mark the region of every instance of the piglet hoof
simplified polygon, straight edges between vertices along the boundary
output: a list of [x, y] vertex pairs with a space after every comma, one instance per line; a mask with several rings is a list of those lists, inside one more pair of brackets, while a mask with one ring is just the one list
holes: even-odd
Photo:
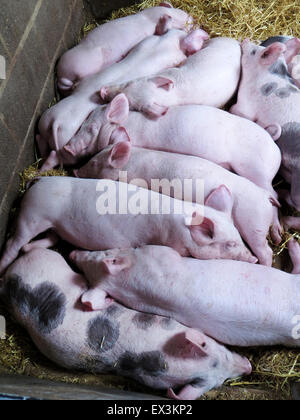
[[62, 78], [58, 80], [58, 87], [61, 91], [65, 92], [70, 91], [73, 89], [73, 82], [71, 80], [64, 78]]
[[167, 114], [167, 113], [169, 109], [168, 107], [162, 106], [156, 103], [153, 103], [152, 105], [144, 109], [144, 112], [149, 118], [153, 119], [157, 119]]
[[258, 262], [258, 258], [257, 258], [253, 256], [249, 258], [249, 263], [253, 264], [257, 264]]
[[104, 102], [108, 100], [108, 89], [106, 87], [102, 87], [100, 91], [100, 97]]
[[173, 389], [170, 388], [167, 393], [167, 397], [170, 399], [177, 400], [179, 401], [180, 399], [175, 393], [173, 390]]
[[271, 233], [271, 238], [274, 244], [277, 246], [281, 243], [282, 239], [283, 229], [280, 224], [275, 224], [273, 225], [272, 225], [270, 233]]
[[64, 145], [64, 150], [68, 153], [74, 157], [76, 156], [76, 154], [71, 147], [72, 146], [67, 146], [69, 145], [65, 146]]

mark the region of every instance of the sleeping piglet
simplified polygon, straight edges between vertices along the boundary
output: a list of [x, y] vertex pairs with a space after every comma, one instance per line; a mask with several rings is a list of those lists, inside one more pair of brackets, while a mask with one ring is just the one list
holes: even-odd
[[[23, 200], [15, 234], [7, 243], [0, 262], [0, 275], [17, 257], [20, 250], [41, 233], [51, 230], [76, 247], [89, 250], [103, 250], [119, 247], [136, 247], [148, 244], [155, 244], [173, 246], [183, 256], [191, 255], [197, 258], [222, 258], [239, 259], [255, 263], [257, 260], [245, 246], [229, 214], [196, 204], [182, 202], [171, 198], [167, 207], [161, 194], [125, 184], [106, 180], [95, 180], [60, 177], [44, 177], [28, 190]], [[48, 247], [55, 245], [55, 240], [49, 239]], [[41, 244], [33, 242], [26, 250]]]
[[[88, 288], [88, 282], [84, 277], [72, 271], [63, 258], [55, 252], [37, 248], [18, 259], [0, 282], [1, 297], [17, 321], [27, 330], [38, 349], [48, 358], [64, 368], [102, 374], [115, 374], [132, 378], [150, 387], [163, 390], [169, 389], [168, 394], [171, 398], [191, 400], [199, 397], [212, 388], [221, 386], [226, 379], [251, 373], [251, 366], [248, 360], [230, 351], [199, 331], [188, 328], [170, 319], [157, 316], [148, 317], [143, 314], [128, 309], [116, 303], [98, 313], [87, 311], [80, 301], [80, 297]], [[180, 389], [177, 396], [172, 389]]]
[[76, 84], [86, 77], [96, 73], [105, 68], [119, 61], [127, 55], [129, 51], [146, 38], [155, 34], [160, 35], [172, 28], [185, 30], [191, 26], [193, 19], [180, 9], [175, 9], [170, 5], [164, 3], [161, 7], [148, 8], [134, 15], [129, 16], [111, 21], [99, 26], [88, 34], [79, 45], [68, 51], [61, 58], [58, 65], [58, 87], [65, 93], [70, 92]]
[[300, 347], [300, 338], [295, 332], [296, 320], [300, 313], [300, 245], [294, 240], [289, 243], [290, 252], [295, 266], [294, 274], [289, 274], [272, 268], [235, 261], [201, 261], [190, 258], [183, 258], [172, 248], [157, 246], [148, 246], [137, 249], [96, 252], [74, 251], [70, 256], [88, 279], [91, 288], [81, 296], [82, 303], [96, 311], [108, 305], [111, 297], [129, 307], [139, 311], [173, 318], [183, 324], [193, 328], [198, 328], [206, 334], [225, 344], [237, 346], [258, 346], [281, 345], [292, 347]]
[[285, 197], [288, 203], [300, 211], [300, 151], [300, 91], [295, 84], [288, 71], [288, 65], [290, 61], [300, 50], [300, 40], [292, 38], [292, 44], [285, 44], [276, 42], [265, 48], [256, 45], [246, 39], [242, 44], [243, 54], [242, 62], [243, 68], [243, 74], [238, 96], [238, 103], [232, 107], [231, 112], [237, 115], [242, 116], [256, 122], [270, 132], [281, 150], [282, 156], [282, 164], [281, 171], [287, 182], [291, 183], [291, 193]]
[[[281, 228], [278, 217], [278, 209], [272, 205], [273, 198], [270, 193], [244, 178], [234, 174], [218, 165], [201, 158], [179, 154], [149, 150], [131, 146], [131, 142], [120, 142], [103, 150], [81, 169], [73, 172], [80, 178], [107, 179], [126, 182], [151, 189], [158, 192], [162, 192], [175, 198], [196, 202], [203, 203], [203, 196], [198, 194], [197, 189], [204, 187], [205, 205], [227, 212], [232, 215], [234, 223], [241, 235], [261, 264], [271, 266], [273, 254], [267, 242], [267, 238], [271, 224], [271, 233], [273, 241], [277, 243], [281, 242]], [[224, 185], [220, 188], [220, 179]], [[199, 184], [199, 180], [205, 183]]]
[[[288, 68], [289, 72], [297, 86], [300, 87], [300, 52], [297, 48], [298, 40], [290, 36], [274, 36], [269, 38], [260, 45], [264, 47], [267, 47], [276, 42], [280, 42], [286, 44], [287, 48], [285, 55], [285, 57], [288, 62]], [[292, 59], [290, 59], [290, 54], [292, 54]], [[294, 49], [296, 45], [296, 50]]]
[[64, 99], [46, 111], [39, 122], [39, 134], [37, 140], [42, 157], [46, 159], [51, 151], [50, 156], [43, 166], [42, 171], [49, 170], [61, 163], [71, 165], [75, 162], [69, 154], [64, 154], [63, 148], [78, 131], [91, 112], [98, 107], [101, 101], [99, 93], [105, 84], [118, 81], [122, 82], [131, 80], [179, 64], [186, 59], [188, 55], [202, 48], [204, 40], [208, 38], [207, 33], [199, 29], [195, 30], [188, 34], [182, 30], [172, 29], [162, 36], [152, 36], [145, 39], [139, 44], [121, 61], [93, 75], [86, 78], [77, 86], [72, 95]]
[[77, 159], [94, 155], [110, 145], [124, 140], [131, 141], [132, 145], [138, 147], [200, 157], [213, 162], [250, 180], [259, 186], [271, 192], [275, 199], [277, 198], [272, 186], [272, 182], [279, 169], [281, 161], [280, 151], [269, 134], [258, 125], [219, 109], [211, 107], [198, 105], [189, 105], [172, 107], [166, 115], [156, 120], [149, 119], [139, 112], [129, 112], [128, 101], [124, 94], [120, 94], [106, 107], [96, 109], [89, 117], [75, 137], [63, 149]]
[[123, 93], [129, 98], [130, 109], [142, 112], [155, 118], [165, 114], [170, 106], [195, 104], [206, 105], [221, 108], [233, 97], [238, 87], [241, 71], [241, 50], [240, 45], [236, 40], [228, 38], [213, 38], [206, 43], [203, 49], [187, 59], [180, 67], [165, 70], [156, 74], [122, 84], [107, 86], [103, 90], [103, 99], [110, 102], [118, 93]]

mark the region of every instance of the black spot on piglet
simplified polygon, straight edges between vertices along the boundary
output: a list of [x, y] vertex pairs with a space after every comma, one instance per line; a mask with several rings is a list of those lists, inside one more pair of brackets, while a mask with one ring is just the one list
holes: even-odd
[[276, 42], [286, 43], [292, 37], [282, 36], [274, 36], [269, 38], [260, 44], [261, 46], [266, 47], [267, 47], [272, 44]]
[[189, 384], [196, 388], [202, 388], [206, 383], [206, 379], [204, 378], [198, 377], [196, 378]]
[[34, 290], [31, 296], [31, 307], [30, 309], [34, 318], [42, 333], [48, 334], [62, 324], [65, 316], [66, 298], [64, 294], [60, 292], [58, 288], [54, 284], [46, 283], [34, 289]]
[[144, 313], [138, 313], [132, 318], [133, 322], [139, 329], [146, 330], [148, 329], [155, 324], [156, 320], [157, 317], [153, 315]]
[[12, 311], [18, 312], [20, 316], [32, 319], [37, 329], [44, 334], [49, 334], [64, 322], [66, 308], [66, 297], [55, 284], [47, 282], [48, 283], [41, 283], [40, 285], [33, 289], [29, 286], [23, 284], [21, 277], [14, 275], [7, 280], [4, 292]]
[[108, 318], [101, 315], [89, 321], [87, 334], [88, 336], [88, 344], [90, 348], [99, 353], [103, 353], [107, 351], [112, 349], [115, 345], [119, 338], [119, 322], [113, 322]]
[[173, 319], [169, 318], [163, 318], [160, 323], [161, 328], [168, 331], [174, 330], [176, 327], [176, 323]]
[[138, 355], [134, 353], [128, 352], [124, 353], [121, 357], [119, 361], [118, 366], [120, 370], [131, 374], [137, 376], [145, 375], [157, 377], [162, 375], [168, 371], [168, 366], [166, 361], [162, 353], [158, 351], [151, 352], [144, 352]]
[[283, 63], [283, 61], [277, 60], [269, 69], [270, 73], [274, 74], [282, 78], [285, 78], [289, 76], [288, 68], [287, 67], [286, 63]]
[[125, 309], [120, 306], [121, 305], [113, 304], [106, 309], [105, 314], [106, 315], [109, 317], [115, 318], [115, 319], [119, 318], [122, 314], [124, 310]]
[[288, 169], [291, 170], [298, 167], [300, 163], [300, 123], [296, 122], [292, 122], [285, 124], [282, 128], [282, 134], [280, 138], [277, 142], [277, 144], [281, 150], [282, 154], [283, 162], [283, 166]]
[[295, 85], [295, 82], [291, 76], [288, 70], [287, 64], [284, 61], [278, 60], [269, 68], [270, 73], [279, 77], [287, 80], [291, 85]]
[[264, 96], [268, 96], [272, 94], [277, 88], [278, 84], [274, 82], [273, 83], [269, 83], [265, 84], [261, 87], [261, 92], [263, 95]]

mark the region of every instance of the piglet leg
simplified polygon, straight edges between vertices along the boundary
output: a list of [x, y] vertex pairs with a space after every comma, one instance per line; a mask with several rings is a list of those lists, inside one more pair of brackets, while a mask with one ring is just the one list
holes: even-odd
[[300, 211], [300, 171], [295, 169], [292, 175], [291, 184], [291, 200], [293, 204], [294, 207], [299, 211]]
[[35, 249], [44, 248], [50, 248], [56, 245], [59, 240], [59, 238], [54, 232], [50, 232], [47, 236], [47, 237], [41, 240], [35, 241], [29, 244], [24, 246], [22, 249], [23, 252], [26, 253], [30, 252]]
[[284, 227], [287, 229], [292, 229], [300, 231], [300, 217], [285, 217], [284, 220]]
[[191, 385], [187, 385], [180, 391], [178, 395], [176, 395], [174, 391], [171, 389], [169, 389], [167, 394], [168, 398], [176, 400], [195, 400], [199, 398], [204, 393], [201, 389], [197, 388], [195, 388]]
[[56, 151], [52, 151], [46, 161], [43, 165], [40, 171], [41, 172], [46, 172], [53, 169], [54, 168], [60, 164], [60, 161], [58, 155]]
[[292, 274], [300, 274], [300, 246], [298, 242], [294, 239], [291, 239], [288, 243], [288, 248], [289, 254], [291, 258], [293, 265], [293, 269]]
[[43, 139], [41, 135], [37, 135], [36, 138], [36, 140], [40, 154], [43, 159], [46, 159], [50, 152], [50, 150], [47, 142]]
[[275, 245], [279, 245], [281, 243], [283, 230], [279, 220], [278, 213], [278, 209], [275, 207], [273, 207], [273, 222], [270, 230], [271, 238]]
[[10, 264], [17, 258], [20, 251], [24, 246], [28, 244], [31, 240], [42, 232], [51, 228], [49, 225], [45, 230], [42, 226], [40, 230], [37, 230], [39, 226], [39, 223], [31, 217], [32, 224], [28, 223], [20, 217], [15, 235], [9, 239], [7, 243], [2, 257], [0, 261], [0, 276], [4, 273]]

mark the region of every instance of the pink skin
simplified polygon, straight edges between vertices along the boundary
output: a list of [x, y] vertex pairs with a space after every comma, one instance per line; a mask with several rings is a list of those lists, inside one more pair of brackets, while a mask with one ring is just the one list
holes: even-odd
[[242, 44], [242, 50], [243, 54], [242, 59], [243, 73], [238, 95], [238, 103], [232, 107], [231, 112], [254, 121], [272, 133], [274, 140], [278, 140], [281, 134], [281, 126], [289, 122], [299, 120], [297, 108], [300, 104], [300, 91], [295, 90], [294, 94], [286, 98], [281, 98], [276, 95], [272, 94], [264, 96], [261, 91], [261, 87], [268, 83], [276, 82], [279, 88], [284, 88], [289, 84], [288, 80], [270, 72], [270, 67], [276, 63], [286, 63], [285, 54], [287, 51], [287, 46], [281, 43], [276, 42], [266, 48], [258, 46], [246, 39]]
[[[153, 318], [154, 324], [144, 330], [136, 321], [140, 314], [113, 302], [115, 314], [105, 310], [97, 314], [86, 310], [79, 300], [88, 287], [86, 278], [72, 271], [60, 255], [49, 250], [37, 249], [23, 256], [10, 268], [0, 285], [3, 298], [10, 307], [15, 318], [29, 333], [35, 344], [44, 355], [62, 367], [73, 370], [78, 369], [103, 374], [107, 373], [130, 377], [148, 386], [168, 391], [170, 397], [182, 399], [196, 399], [212, 388], [221, 386], [226, 379], [251, 373], [251, 366], [248, 360], [230, 351], [202, 333], [158, 316]], [[43, 310], [51, 309], [53, 295], [63, 296], [65, 310], [63, 318], [51, 331], [44, 332], [37, 321], [33, 311], [26, 310], [26, 305], [20, 305], [11, 296], [10, 281], [15, 275], [20, 281], [22, 286], [33, 292], [44, 286], [55, 288], [55, 293], [40, 293], [38, 301]], [[103, 337], [103, 332], [99, 329], [99, 343], [97, 352], [88, 342], [90, 325], [96, 318], [102, 316], [105, 320], [106, 334], [109, 335], [109, 327], [117, 332], [117, 341], [108, 351], [105, 346], [109, 337]], [[143, 369], [142, 364], [138, 362], [135, 370], [123, 369], [125, 355], [132, 355], [137, 358], [146, 353], [150, 359], [152, 354], [159, 355], [162, 365], [158, 373], [150, 375], [157, 366], [152, 366], [151, 372]], [[171, 388], [183, 387], [177, 396]], [[94, 332], [93, 341], [96, 345], [97, 337]], [[169, 329], [164, 328], [165, 324], [169, 325]], [[47, 316], [47, 312], [41, 315]]]
[[[165, 152], [147, 150], [142, 148], [132, 147], [130, 142], [120, 142], [105, 149], [97, 155], [87, 164], [78, 171], [74, 171], [76, 176], [81, 178], [106, 179], [131, 183], [143, 187], [142, 180], [146, 182], [145, 187], [159, 192], [159, 185], [151, 180], [180, 180], [182, 186], [185, 180], [193, 180], [193, 191], [192, 196], [185, 199], [203, 204], [203, 195], [197, 196], [197, 180], [204, 180], [204, 191], [205, 205], [232, 214], [233, 221], [242, 237], [248, 243], [253, 253], [258, 257], [260, 264], [272, 266], [272, 252], [266, 240], [270, 227], [273, 223], [271, 231], [274, 242], [281, 243], [281, 228], [278, 218], [278, 211], [276, 211], [276, 217], [273, 222], [274, 211], [272, 205], [273, 198], [269, 193], [246, 179], [238, 176], [213, 163], [200, 158]], [[162, 192], [177, 199], [183, 199], [182, 187], [178, 189], [166, 189]], [[120, 177], [120, 171], [126, 172], [126, 180]], [[220, 180], [227, 186], [219, 188]]]
[[[208, 41], [203, 49], [191, 57], [178, 68], [169, 69], [152, 76], [143, 78], [126, 83], [107, 87], [107, 101], [112, 100], [118, 93], [124, 93], [128, 98], [130, 105], [130, 109], [142, 112], [151, 117], [159, 117], [164, 114], [170, 106], [196, 104], [212, 106], [219, 108], [223, 107], [233, 96], [237, 89], [240, 78], [241, 70], [241, 49], [238, 42], [229, 38], [215, 38]], [[220, 65], [223, 69], [220, 73]]]
[[[180, 29], [184, 30], [192, 27], [193, 19], [180, 9], [165, 6], [151, 8], [144, 10], [137, 14], [114, 20], [97, 27], [84, 38], [79, 45], [68, 51], [61, 58], [58, 65], [58, 85], [61, 91], [65, 93], [69, 93], [77, 83], [86, 77], [90, 76], [122, 60], [128, 53], [132, 49], [146, 38], [155, 34], [161, 35], [165, 30], [172, 29]], [[169, 22], [166, 28], [166, 20]]]
[[[17, 258], [19, 251], [38, 235], [51, 229], [63, 239], [77, 247], [90, 250], [103, 250], [118, 247], [136, 247], [148, 244], [166, 245], [173, 247], [184, 256], [192, 255], [197, 258], [227, 258], [255, 262], [252, 255], [243, 243], [237, 230], [233, 225], [231, 217], [220, 211], [190, 203], [185, 203], [185, 208], [180, 200], [171, 199], [171, 209], [175, 208], [179, 214], [165, 214], [166, 211], [153, 214], [153, 205], [162, 199], [161, 195], [144, 189], [138, 189], [132, 192], [128, 191], [128, 185], [111, 181], [87, 180], [63, 177], [42, 177], [27, 193], [23, 201], [15, 235], [8, 242], [0, 263], [0, 275]], [[107, 209], [106, 198], [112, 203], [123, 208], [125, 199], [123, 194], [128, 194], [128, 205], [134, 204], [134, 200], [139, 198], [142, 203], [148, 203], [147, 214], [134, 214], [142, 211], [140, 207], [130, 211], [126, 209], [121, 210], [121, 214], [111, 214], [117, 210], [113, 207], [108, 215], [104, 213]], [[233, 242], [237, 243], [235, 247], [227, 246]], [[119, 196], [122, 200], [119, 205]]]
[[[237, 104], [232, 107], [231, 112], [254, 121], [269, 131], [273, 138], [277, 141], [282, 153], [282, 166], [281, 171], [287, 182], [291, 183], [291, 194], [287, 199], [296, 209], [300, 210], [300, 193], [298, 164], [299, 160], [298, 145], [300, 138], [299, 128], [300, 124], [299, 112], [300, 102], [300, 91], [295, 85], [293, 80], [288, 73], [288, 69], [300, 48], [300, 39], [292, 39], [286, 44], [276, 42], [265, 48], [256, 46], [247, 39], [242, 43], [243, 56], [242, 60], [243, 68], [243, 76], [239, 91]], [[276, 66], [281, 71], [277, 75], [273, 70]]]
[[189, 34], [182, 30], [173, 29], [162, 36], [154, 36], [147, 38], [138, 45], [120, 62], [115, 64], [104, 70], [84, 79], [78, 86], [71, 96], [66, 98], [45, 112], [40, 121], [38, 143], [42, 156], [46, 158], [49, 151], [53, 151], [43, 166], [42, 171], [48, 170], [60, 164], [72, 165], [74, 161], [69, 154], [65, 154], [63, 148], [78, 131], [91, 112], [99, 106], [101, 99], [99, 93], [106, 84], [116, 81], [124, 82], [139, 77], [179, 64], [185, 60], [191, 48], [201, 49], [204, 37], [208, 35], [199, 29]]
[[271, 192], [275, 199], [278, 198], [272, 187], [272, 181], [279, 169], [281, 162], [281, 155], [278, 148], [268, 133], [256, 124], [221, 110], [210, 107], [195, 105], [172, 107], [165, 116], [157, 120], [150, 120], [140, 113], [136, 112], [128, 112], [128, 99], [122, 94], [117, 96], [107, 108], [99, 108], [93, 113], [79, 132], [77, 136], [73, 138], [65, 148], [71, 155], [79, 157], [94, 155], [109, 145], [126, 140], [130, 140], [133, 146], [156, 150], [172, 152], [200, 157], [213, 162], [250, 180], [259, 186]]
[[[179, 322], [190, 327], [199, 329], [209, 336], [225, 344], [246, 347], [257, 346], [284, 345], [290, 347], [300, 347], [300, 340], [293, 338], [293, 320], [300, 312], [300, 275], [292, 275], [276, 269], [235, 261], [201, 261], [190, 258], [183, 258], [175, 251], [170, 248], [158, 246], [147, 246], [139, 249], [115, 250], [104, 252], [73, 251], [71, 257], [89, 281], [90, 289], [82, 295], [82, 303], [97, 311], [106, 302], [97, 295], [99, 290], [127, 306], [136, 310], [173, 318]], [[300, 256], [300, 245], [292, 242], [291, 258], [299, 268]]]

